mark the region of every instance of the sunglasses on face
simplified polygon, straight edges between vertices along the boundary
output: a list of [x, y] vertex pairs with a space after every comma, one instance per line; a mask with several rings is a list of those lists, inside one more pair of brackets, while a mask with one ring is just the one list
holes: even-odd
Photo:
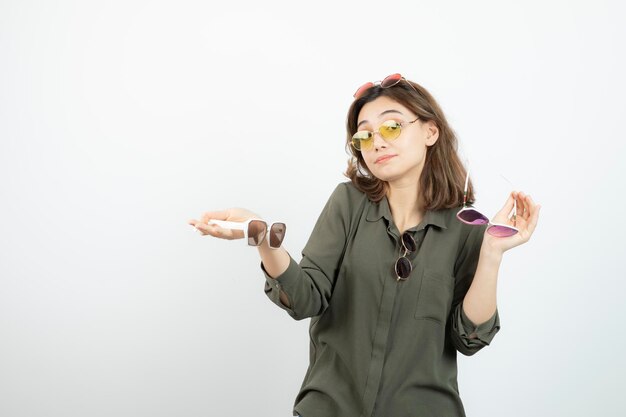
[[496, 237], [506, 237], [513, 236], [520, 231], [515, 227], [516, 221], [516, 202], [514, 199], [514, 206], [512, 216], [514, 226], [512, 226], [496, 223], [491, 223], [487, 217], [472, 207], [466, 205], [469, 176], [469, 169], [466, 178], [464, 190], [463, 205], [462, 209], [456, 215], [459, 220], [470, 225], [488, 225], [487, 230], [488, 233]]
[[409, 82], [399, 73], [395, 73], [386, 77], [382, 81], [372, 82], [367, 82], [357, 89], [353, 96], [355, 100], [359, 98], [368, 90], [376, 85], [380, 85], [382, 89], [383, 88], [388, 88], [397, 85], [400, 81], [404, 80], [414, 90], [419, 94], [413, 85]]
[[402, 127], [415, 122], [420, 119], [419, 117], [414, 120], [409, 122], [400, 122], [393, 120], [388, 120], [382, 123], [377, 132], [374, 132], [366, 130], [362, 130], [355, 133], [352, 137], [351, 143], [354, 148], [360, 151], [367, 151], [372, 149], [374, 145], [374, 134], [379, 133], [381, 137], [387, 141], [393, 140], [399, 137], [402, 131]]
[[412, 271], [412, 265], [410, 261], [406, 256], [407, 254], [415, 252], [417, 248], [417, 244], [409, 232], [405, 232], [402, 236], [401, 242], [404, 249], [404, 254], [399, 257], [395, 264], [395, 270], [397, 277], [397, 281], [404, 280], [408, 279]]
[[234, 222], [209, 219], [208, 224], [213, 223], [221, 227], [234, 230], [242, 230], [249, 246], [260, 246], [267, 235], [269, 230], [269, 247], [273, 249], [278, 249], [281, 245], [284, 239], [286, 231], [286, 227], [285, 223], [271, 223], [269, 229], [267, 224], [265, 221], [257, 219], [250, 219], [244, 222]]

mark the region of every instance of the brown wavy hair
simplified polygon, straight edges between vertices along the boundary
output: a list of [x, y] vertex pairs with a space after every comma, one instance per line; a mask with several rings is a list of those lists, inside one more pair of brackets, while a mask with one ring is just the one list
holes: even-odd
[[[458, 155], [458, 141], [455, 133], [449, 125], [439, 105], [429, 92], [418, 84], [404, 79], [399, 83], [389, 88], [383, 88], [377, 85], [367, 90], [363, 95], [353, 102], [348, 112], [346, 150], [351, 155], [345, 175], [361, 191], [366, 194], [371, 201], [378, 202], [386, 195], [388, 187], [387, 182], [379, 179], [372, 174], [365, 163], [360, 151], [356, 150], [351, 143], [352, 136], [357, 130], [358, 116], [363, 106], [379, 97], [388, 97], [404, 106], [418, 116], [422, 123], [433, 121], [439, 129], [439, 139], [431, 146], [427, 147], [424, 165], [419, 181], [419, 191], [424, 201], [424, 210], [436, 210], [457, 207], [462, 204], [464, 184], [467, 173]], [[471, 180], [468, 186], [467, 204], [474, 203], [474, 192]], [[407, 84], [411, 83], [415, 90]]]

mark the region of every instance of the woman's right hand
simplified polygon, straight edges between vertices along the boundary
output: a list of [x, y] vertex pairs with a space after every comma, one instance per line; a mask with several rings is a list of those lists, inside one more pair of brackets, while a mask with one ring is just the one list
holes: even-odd
[[241, 208], [231, 208], [221, 211], [206, 212], [201, 216], [201, 220], [192, 219], [187, 222], [194, 227], [203, 235], [209, 235], [227, 240], [240, 239], [244, 237], [244, 232], [240, 230], [234, 230], [223, 228], [215, 224], [208, 224], [208, 220], [220, 220], [238, 222], [244, 222], [250, 218], [259, 219], [261, 218], [251, 211]]

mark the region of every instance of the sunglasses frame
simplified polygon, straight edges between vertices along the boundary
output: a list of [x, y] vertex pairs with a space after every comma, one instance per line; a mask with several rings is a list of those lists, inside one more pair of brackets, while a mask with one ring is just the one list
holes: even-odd
[[[397, 281], [404, 281], [408, 279], [412, 273], [413, 267], [411, 262], [406, 255], [410, 253], [414, 253], [417, 249], [417, 244], [411, 234], [407, 232], [404, 232], [401, 237], [402, 246], [400, 249], [404, 248], [405, 252], [396, 261], [394, 265], [394, 269], [397, 277]], [[404, 259], [408, 265], [408, 272], [405, 277], [401, 277], [399, 270], [400, 261]], [[410, 239], [409, 243], [412, 247], [412, 249], [407, 247], [407, 245], [405, 241], [405, 237]]]
[[[363, 139], [355, 138], [356, 135], [362, 132], [367, 132], [369, 137], [363, 140], [372, 140], [369, 143], [373, 144], [373, 139], [376, 133], [380, 134], [381, 137], [387, 142], [392, 141], [396, 139], [400, 136], [405, 125], [414, 123], [420, 119], [419, 115], [415, 120], [411, 121], [407, 121], [399, 122], [395, 120], [391, 119], [387, 120], [378, 128], [377, 132], [372, 131], [368, 130], [360, 130], [353, 134], [351, 141], [351, 145], [357, 150], [360, 151], [364, 150], [367, 151], [372, 149], [373, 145], [370, 145], [364, 148], [360, 146]], [[393, 121], [397, 123], [400, 127], [398, 134], [392, 138], [385, 138], [381, 130], [385, 125], [383, 124], [389, 121]], [[359, 143], [358, 148], [355, 142]]]
[[[284, 236], [286, 233], [286, 224], [281, 222], [271, 222], [269, 228], [267, 222], [261, 219], [249, 219], [243, 222], [237, 222], [208, 219], [208, 224], [212, 223], [224, 228], [235, 230], [242, 230], [244, 233], [244, 237], [249, 246], [260, 246], [269, 234], [268, 245], [271, 249], [279, 249], [284, 240]], [[251, 244], [249, 236], [249, 227], [252, 222], [259, 222], [265, 225], [265, 232], [263, 236], [257, 244]], [[271, 236], [272, 230], [276, 225], [283, 226], [283, 237], [280, 241], [278, 246], [272, 246], [272, 240]]]
[[415, 87], [399, 73], [395, 73], [388, 76], [383, 79], [384, 80], [373, 82], [368, 82], [359, 87], [353, 95], [353, 98], [356, 100], [363, 96], [364, 93], [371, 88], [379, 84], [383, 88], [389, 88], [395, 86], [403, 80], [418, 94], [420, 94]]
[[[487, 232], [491, 235], [497, 237], [508, 237], [516, 234], [520, 231], [516, 227], [516, 213], [517, 211], [516, 202], [514, 199], [514, 208], [511, 217], [513, 221], [513, 226], [497, 223], [492, 223], [488, 218], [473, 207], [467, 205], [467, 195], [469, 179], [469, 174], [470, 170], [468, 169], [466, 177], [463, 198], [463, 207], [457, 212], [456, 217], [462, 222], [469, 225], [480, 225], [487, 224]], [[461, 213], [468, 211], [472, 211], [481, 216], [483, 222], [477, 223], [468, 222], [461, 217]], [[494, 231], [498, 228], [503, 228], [513, 233], [506, 235], [499, 235]]]

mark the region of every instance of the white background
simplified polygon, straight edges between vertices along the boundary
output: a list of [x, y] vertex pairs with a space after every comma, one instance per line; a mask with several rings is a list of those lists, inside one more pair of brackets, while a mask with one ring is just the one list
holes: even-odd
[[288, 416], [308, 363], [308, 320], [296, 322], [265, 298], [258, 253], [240, 241], [224, 241], [198, 235], [186, 222], [206, 211], [241, 206], [289, 225], [285, 246], [297, 261], [325, 201], [342, 177], [346, 163], [344, 121], [355, 89], [397, 71], [427, 88], [438, 100], [459, 137], [461, 154], [470, 161], [477, 192], [477, 207], [495, 215], [511, 188], [501, 174], [543, 206], [539, 225], [530, 243], [507, 252], [500, 272], [498, 298], [502, 328], [490, 347], [469, 358], [459, 355], [459, 386], [469, 416], [617, 416], [623, 407], [624, 325], [624, 220], [625, 8], [621, 1], [572, 1], [372, 2], [46, 1], [4, 0], [0, 3], [0, 415], [4, 417], [41, 416]]

